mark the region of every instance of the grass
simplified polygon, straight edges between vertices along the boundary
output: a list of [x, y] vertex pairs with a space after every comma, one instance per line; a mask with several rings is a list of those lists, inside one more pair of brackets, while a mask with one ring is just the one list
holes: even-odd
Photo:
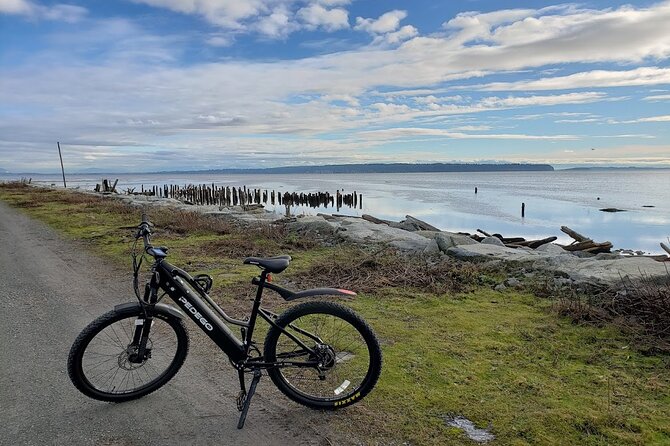
[[[250, 280], [257, 271], [240, 263], [243, 256], [288, 253], [295, 257], [289, 269], [275, 280], [296, 288], [318, 285], [347, 285], [363, 293], [346, 303], [362, 314], [376, 330], [383, 345], [385, 365], [378, 387], [363, 402], [327, 419], [339, 430], [367, 444], [457, 445], [470, 443], [458, 429], [446, 426], [446, 417], [464, 415], [480, 427], [490, 427], [496, 438], [491, 444], [510, 445], [540, 444], [621, 445], [670, 444], [670, 357], [662, 354], [648, 355], [630, 345], [630, 337], [609, 323], [598, 326], [576, 324], [554, 312], [554, 302], [523, 290], [492, 291], [490, 286], [506, 276], [504, 272], [486, 271], [479, 266], [448, 260], [430, 264], [400, 257], [392, 252], [300, 237], [281, 226], [241, 227], [233, 223], [189, 213], [162, 210], [149, 212], [157, 227], [156, 243], [169, 246], [171, 261], [194, 273], [207, 272], [214, 276], [215, 299], [240, 315], [249, 310]], [[139, 211], [111, 200], [69, 192], [42, 190], [9, 184], [0, 186], [0, 198], [33, 217], [46, 222], [70, 238], [82, 241], [123, 268], [129, 268], [128, 254], [132, 237], [130, 228], [139, 221]], [[269, 306], [283, 306], [278, 298], [269, 298]]]

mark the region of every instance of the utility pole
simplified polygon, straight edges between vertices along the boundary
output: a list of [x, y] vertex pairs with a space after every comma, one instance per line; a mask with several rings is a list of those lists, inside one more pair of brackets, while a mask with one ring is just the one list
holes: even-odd
[[61, 143], [57, 142], [61, 167], [63, 179], [64, 187], [65, 188], [67, 187], [66, 184], [65, 176], [64, 171], [62, 156], [61, 151], [60, 144]]

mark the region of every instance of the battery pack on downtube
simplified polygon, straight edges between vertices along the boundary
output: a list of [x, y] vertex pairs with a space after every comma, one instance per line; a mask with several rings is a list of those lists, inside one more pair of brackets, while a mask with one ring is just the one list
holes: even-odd
[[157, 270], [159, 274], [160, 286], [205, 333], [234, 361], [244, 360], [246, 356], [243, 344], [232, 332], [228, 326], [217, 316], [187, 283], [178, 276], [172, 276], [171, 272], [173, 268], [166, 262], [162, 262]]

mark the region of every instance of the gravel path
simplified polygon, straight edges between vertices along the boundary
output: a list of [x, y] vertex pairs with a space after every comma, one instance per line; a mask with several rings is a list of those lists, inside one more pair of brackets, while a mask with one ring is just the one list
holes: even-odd
[[117, 304], [133, 300], [130, 269], [122, 271], [90, 253], [79, 243], [65, 240], [44, 225], [30, 219], [0, 202], [0, 303], [0, 444], [13, 445], [65, 444], [70, 445], [157, 445], [180, 444], [291, 445], [325, 445], [350, 443], [335, 436], [328, 426], [330, 420], [347, 413], [322, 413], [298, 406], [279, 394], [266, 377], [261, 382], [243, 430], [236, 430], [238, 414], [234, 404], [238, 386], [235, 372], [223, 354], [216, 349], [188, 322], [193, 346], [184, 366], [174, 379], [159, 391], [139, 400], [118, 404], [94, 401], [79, 393], [70, 382], [66, 370], [67, 356], [72, 342], [85, 325]]

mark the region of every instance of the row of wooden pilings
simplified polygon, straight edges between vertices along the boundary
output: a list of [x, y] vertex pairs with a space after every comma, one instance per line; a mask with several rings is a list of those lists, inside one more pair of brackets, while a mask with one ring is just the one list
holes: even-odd
[[318, 192], [308, 193], [286, 192], [282, 193], [278, 191], [272, 190], [242, 187], [218, 186], [212, 183], [211, 185], [202, 184], [198, 185], [187, 185], [183, 186], [173, 185], [153, 186], [147, 189], [142, 184], [140, 192], [136, 192], [134, 187], [126, 190], [127, 194], [138, 194], [177, 199], [195, 205], [244, 206], [254, 204], [265, 204], [291, 206], [308, 206], [312, 208], [327, 207], [336, 207], [338, 210], [343, 207], [358, 208], [362, 209], [363, 196], [355, 191], [351, 193], [344, 193], [344, 190], [337, 190], [334, 196], [327, 192]]

